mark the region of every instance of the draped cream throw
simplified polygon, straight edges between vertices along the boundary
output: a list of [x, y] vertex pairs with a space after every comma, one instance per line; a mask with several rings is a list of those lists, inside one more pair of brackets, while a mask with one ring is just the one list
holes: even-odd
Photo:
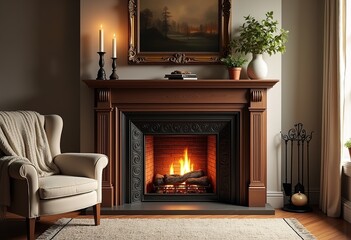
[[21, 161], [34, 166], [37, 170], [39, 177], [42, 177], [54, 174], [60, 172], [52, 160], [50, 149], [44, 128], [44, 127], [40, 122], [40, 116], [37, 112], [27, 111], [14, 111], [12, 112], [0, 111], [0, 190], [0, 209], [2, 216], [3, 216], [8, 206], [10, 206], [11, 201], [10, 196], [10, 181], [8, 171], [10, 164], [15, 161]]

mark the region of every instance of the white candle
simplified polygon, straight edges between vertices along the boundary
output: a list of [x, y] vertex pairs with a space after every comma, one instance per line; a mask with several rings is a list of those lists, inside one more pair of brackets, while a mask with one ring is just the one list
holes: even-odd
[[117, 58], [117, 53], [116, 40], [116, 36], [114, 33], [112, 41], [112, 58]]
[[104, 35], [102, 27], [102, 26], [101, 24], [99, 31], [99, 52], [104, 52]]

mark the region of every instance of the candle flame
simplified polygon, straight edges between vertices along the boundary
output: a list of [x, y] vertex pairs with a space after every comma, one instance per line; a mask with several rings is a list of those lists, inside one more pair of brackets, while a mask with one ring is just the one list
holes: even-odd
[[116, 34], [114, 32], [113, 37], [114, 38], [116, 38]]
[[100, 29], [102, 29], [102, 23], [100, 26]]

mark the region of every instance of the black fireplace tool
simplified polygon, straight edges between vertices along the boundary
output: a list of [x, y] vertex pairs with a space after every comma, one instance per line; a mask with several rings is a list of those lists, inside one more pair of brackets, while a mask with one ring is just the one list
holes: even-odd
[[[286, 135], [281, 133], [282, 138], [285, 143], [285, 182], [282, 183], [284, 192], [286, 197], [288, 197], [288, 203], [284, 205], [283, 210], [293, 212], [308, 212], [313, 210], [309, 205], [309, 142], [312, 140], [312, 131], [310, 135], [306, 134], [306, 130], [304, 129], [302, 123], [294, 124], [294, 128], [291, 128]], [[308, 200], [307, 205], [303, 206], [296, 206], [291, 203], [291, 198], [293, 194], [298, 192], [305, 194], [304, 178], [305, 174], [307, 179], [307, 188], [306, 195]], [[293, 175], [297, 181], [296, 185], [294, 187], [294, 193], [292, 188], [293, 182]], [[290, 181], [288, 181], [288, 163], [290, 168]], [[297, 145], [297, 149], [294, 150], [294, 146]], [[288, 159], [288, 152], [290, 152], [290, 156]], [[305, 172], [304, 167], [308, 167]]]

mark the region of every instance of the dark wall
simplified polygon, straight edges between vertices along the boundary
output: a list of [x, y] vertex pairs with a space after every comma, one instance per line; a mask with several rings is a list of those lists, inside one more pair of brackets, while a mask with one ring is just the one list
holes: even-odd
[[61, 146], [63, 152], [70, 151], [79, 151], [79, 137], [80, 133], [79, 126], [80, 109], [79, 105], [80, 91], [80, 39], [80, 1], [56, 0], [52, 1], [38, 0], [31, 1], [25, 0], [1, 0], [0, 5], [0, 27], [1, 31], [0, 38], [0, 110], [34, 110], [44, 114], [58, 114], [62, 116], [64, 121], [64, 128]]

